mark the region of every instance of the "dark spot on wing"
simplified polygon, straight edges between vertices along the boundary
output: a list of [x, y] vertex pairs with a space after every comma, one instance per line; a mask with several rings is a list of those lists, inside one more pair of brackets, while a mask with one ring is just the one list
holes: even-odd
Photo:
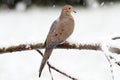
[[57, 34], [56, 32], [55, 36], [59, 35]]
[[64, 31], [64, 29], [60, 30], [63, 31]]
[[62, 33], [59, 34], [62, 35]]

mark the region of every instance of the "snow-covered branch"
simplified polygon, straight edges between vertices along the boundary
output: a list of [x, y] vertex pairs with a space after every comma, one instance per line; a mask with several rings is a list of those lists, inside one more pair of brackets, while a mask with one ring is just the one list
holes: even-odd
[[[114, 80], [114, 73], [113, 73], [114, 71], [112, 67], [114, 65], [112, 65], [113, 63], [118, 64], [116, 65], [120, 66], [120, 62], [118, 60], [117, 62], [116, 56], [117, 55], [120, 54], [120, 47], [116, 47], [111, 45], [109, 45], [109, 41], [104, 41], [100, 43], [79, 43], [81, 44], [71, 43], [69, 42], [58, 45], [55, 49], [72, 49], [87, 50], [97, 50], [103, 52], [105, 55], [107, 60], [109, 61], [111, 70], [112, 78], [112, 80]], [[20, 44], [15, 46], [3, 47], [0, 48], [0, 54], [9, 53], [19, 51], [29, 50], [33, 50], [40, 51], [37, 49], [43, 49], [45, 48], [43, 43], [37, 43], [35, 44]], [[60, 70], [56, 68], [50, 64], [48, 63], [50, 62], [47, 63], [49, 67], [50, 68], [60, 73], [73, 80], [77, 80], [76, 78], [72, 77], [64, 72], [63, 72]], [[120, 39], [120, 37], [114, 37], [110, 39], [110, 43], [111, 41], [115, 41], [119, 39]], [[116, 55], [113, 54], [114, 53], [116, 53]], [[52, 78], [52, 73], [51, 76]], [[114, 62], [113, 61], [114, 59]]]
[[[36, 44], [21, 44], [14, 46], [0, 48], [0, 54], [11, 52], [21, 51], [28, 50], [39, 49], [43, 49], [44, 47], [43, 48], [43, 43], [38, 43]], [[101, 48], [99, 44], [79, 44], [81, 45], [76, 44], [64, 43], [66, 44], [61, 44], [56, 47], [55, 50], [56, 48], [65, 49], [81, 49], [94, 50], [101, 50]]]
[[[45, 48], [43, 47], [43, 43], [37, 43], [35, 44], [21, 44], [14, 46], [4, 47], [0, 48], [0, 54], [11, 52], [21, 51], [28, 50], [41, 49]], [[74, 44], [68, 43], [64, 43], [66, 44], [61, 44], [56, 47], [55, 49], [59, 48], [60, 49], [78, 49], [82, 50], [80, 49], [93, 50], [98, 50], [102, 51], [101, 46], [101, 44], [81, 44], [77, 45], [79, 44], [76, 44], [72, 43]], [[109, 51], [113, 53], [120, 54], [120, 48], [112, 47], [111, 48], [110, 46]]]

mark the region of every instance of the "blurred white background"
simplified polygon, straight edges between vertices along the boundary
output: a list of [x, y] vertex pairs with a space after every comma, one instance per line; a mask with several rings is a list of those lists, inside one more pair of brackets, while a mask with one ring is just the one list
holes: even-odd
[[[52, 23], [55, 19], [57, 19], [60, 14], [61, 10], [62, 7], [46, 8], [42, 8], [32, 7], [32, 8], [25, 11], [25, 6], [21, 4], [17, 6], [15, 10], [1, 10], [0, 15], [0, 47], [6, 47], [14, 45], [22, 44], [35, 43], [42, 43], [44, 42], [50, 27]], [[73, 8], [77, 11], [76, 15], [74, 12], [73, 14], [75, 21], [75, 28], [74, 32], [70, 38], [67, 40], [70, 42], [79, 44], [80, 43], [99, 43], [103, 44], [103, 42], [107, 43], [108, 41], [109, 46], [113, 46], [116, 42], [109, 41], [110, 38], [114, 36], [120, 35], [119, 27], [120, 25], [120, 9], [119, 11], [120, 5], [118, 4], [117, 4], [113, 6], [96, 7], [92, 8], [86, 8], [86, 9], [79, 7], [77, 7]], [[79, 79], [80, 80], [112, 80], [110, 70], [109, 63], [105, 57], [103, 52], [99, 51], [87, 50], [65, 50], [57, 49], [53, 51], [52, 55], [49, 60], [51, 64], [65, 72]], [[38, 72], [40, 64], [42, 57], [36, 51], [32, 50], [33, 51], [25, 51], [10, 53], [0, 55], [0, 80], [46, 80], [50, 79], [50, 76], [47, 65], [46, 66], [43, 71], [42, 74], [41, 78], [38, 77]], [[115, 64], [113, 66], [115, 80], [119, 80], [120, 78], [120, 67]], [[62, 80], [69, 80], [69, 79], [58, 73], [54, 71], [53, 70], [53, 75], [55, 79]], [[117, 47], [120, 43], [118, 40], [116, 45]], [[40, 51], [44, 52], [44, 49]]]

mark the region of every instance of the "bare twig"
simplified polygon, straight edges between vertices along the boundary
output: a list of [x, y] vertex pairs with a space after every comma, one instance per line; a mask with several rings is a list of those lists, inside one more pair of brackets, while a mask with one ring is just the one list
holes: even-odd
[[120, 48], [110, 47], [109, 50], [110, 52], [120, 54]]
[[111, 56], [107, 56], [105, 53], [105, 56], [109, 63], [110, 67], [110, 71], [112, 76], [112, 80], [114, 80], [114, 76], [113, 67], [111, 61]]
[[117, 37], [113, 37], [112, 40], [115, 40], [120, 39], [120, 37], [118, 35]]
[[[54, 80], [52, 74], [51, 69], [49, 65], [50, 65], [48, 61], [47, 60], [47, 64], [49, 68], [50, 76], [51, 74], [51, 79]], [[43, 57], [43, 53], [38, 49], [35, 50]]]
[[[52, 80], [54, 80], [53, 76], [52, 75], [51, 67], [48, 65], [49, 70], [50, 74]], [[49, 62], [46, 63], [49, 64]]]
[[120, 62], [114, 62], [119, 66], [120, 66]]
[[[48, 64], [50, 74], [52, 79], [53, 80], [53, 78], [50, 68], [56, 71], [69, 78], [73, 80], [79, 80], [71, 76], [64, 72], [63, 72], [60, 70], [56, 68], [49, 63], [49, 61], [47, 61], [47, 66]], [[40, 50], [36, 49], [37, 52], [40, 53], [40, 54], [43, 58], [43, 54]]]
[[56, 71], [69, 78], [73, 80], [79, 80], [71, 76], [66, 73], [61, 71], [61, 70], [58, 69], [53, 66], [52, 67], [49, 63], [48, 65], [51, 66], [49, 67]]

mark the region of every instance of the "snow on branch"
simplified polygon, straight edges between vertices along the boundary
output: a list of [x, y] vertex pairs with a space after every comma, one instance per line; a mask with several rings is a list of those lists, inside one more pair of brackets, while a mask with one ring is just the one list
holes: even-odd
[[[10, 52], [22, 51], [27, 50], [41, 49], [44, 49], [43, 44], [44, 43], [38, 43], [34, 44], [21, 44], [14, 46], [4, 47], [0, 48], [0, 54], [2, 54]], [[72, 43], [74, 44], [68, 43], [64, 43], [66, 44], [61, 44], [56, 47], [55, 49], [59, 48], [60, 49], [78, 49], [83, 50], [81, 49], [92, 50], [97, 50], [102, 51], [101, 46], [101, 44], [81, 44], [77, 45], [79, 44], [76, 44]], [[111, 47], [109, 48], [110, 52], [118, 54], [120, 54], [120, 48]]]
[[[88, 43], [90, 44], [83, 43], [79, 44], [71, 43], [67, 42], [69, 43], [64, 43], [57, 46], [55, 49], [74, 49], [85, 50], [83, 49], [88, 50], [97, 50], [103, 52], [105, 54], [106, 58], [108, 61], [110, 65], [112, 77], [112, 80], [114, 80], [114, 75], [112, 65], [114, 59], [114, 63], [115, 63], [119, 66], [120, 66], [120, 62], [116, 60], [116, 56], [113, 54], [111, 53], [116, 53], [117, 55], [120, 54], [120, 48], [118, 47], [114, 47], [110, 45], [108, 47], [107, 43], [109, 42], [106, 41], [102, 43]], [[31, 50], [36, 50], [38, 52], [42, 55], [44, 55], [37, 49], [43, 49], [45, 48], [43, 43], [37, 43], [35, 44], [20, 44], [15, 46], [3, 47], [0, 48], [0, 54], [9, 53], [18, 51]], [[50, 69], [52, 69], [60, 73], [73, 80], [77, 80], [76, 78], [72, 77], [69, 75], [61, 71], [50, 64], [49, 63], [48, 61], [47, 63]], [[113, 41], [120, 39], [120, 37], [114, 37], [110, 39], [112, 40], [110, 41], [114, 40]], [[49, 71], [51, 75], [52, 79], [53, 77], [51, 71]]]
[[[4, 47], [0, 47], [0, 54], [2, 54], [12, 52], [20, 51], [29, 50], [40, 49], [44, 49], [43, 44], [44, 43], [38, 43], [34, 44], [19, 44], [15, 46]], [[87, 44], [83, 43], [79, 44], [80, 45], [73, 43], [74, 44], [70, 43], [66, 43], [58, 45], [55, 49], [59, 48], [60, 49], [78, 49], [82, 50], [80, 49], [93, 50], [97, 50], [102, 51], [102, 44], [100, 43], [91, 43]], [[120, 48], [116, 47], [110, 46], [108, 50], [112, 53], [120, 54]], [[116, 40], [120, 39], [120, 37], [119, 36], [111, 38], [111, 40]]]
[[[10, 52], [22, 51], [27, 50], [39, 49], [43, 49], [44, 47], [43, 48], [43, 43], [38, 43], [36, 44], [21, 44], [14, 46], [4, 47], [0, 48], [0, 54], [2, 54]], [[101, 44], [78, 44], [80, 45], [76, 44], [66, 43], [65, 44], [61, 44], [56, 47], [55, 50], [56, 48], [65, 49], [78, 49], [83, 50], [81, 49], [92, 50], [97, 50], [102, 51], [101, 46]], [[110, 52], [118, 54], [120, 54], [120, 48], [116, 48], [111, 46], [110, 49], [109, 47]]]
[[[0, 54], [11, 52], [21, 51], [28, 50], [39, 49], [43, 49], [44, 47], [43, 48], [43, 43], [38, 43], [36, 44], [22, 44], [14, 46], [0, 48]], [[55, 49], [59, 48], [60, 49], [80, 49], [93, 50], [101, 50], [101, 48], [99, 44], [79, 44], [81, 45], [75, 44], [66, 43], [58, 45]]]

